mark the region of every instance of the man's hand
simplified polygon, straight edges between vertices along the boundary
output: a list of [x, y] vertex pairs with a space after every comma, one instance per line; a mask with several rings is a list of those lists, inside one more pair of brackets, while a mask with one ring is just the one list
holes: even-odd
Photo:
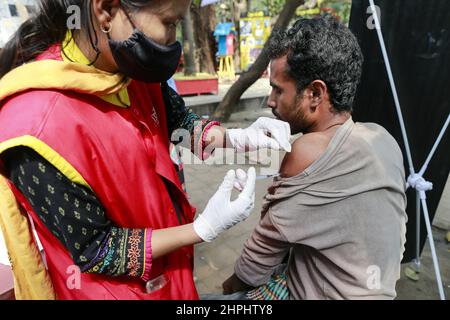
[[251, 289], [252, 287], [248, 285], [241, 280], [235, 275], [237, 274], [234, 274], [226, 280], [222, 285], [223, 289], [223, 294], [225, 295], [229, 295], [234, 293]]

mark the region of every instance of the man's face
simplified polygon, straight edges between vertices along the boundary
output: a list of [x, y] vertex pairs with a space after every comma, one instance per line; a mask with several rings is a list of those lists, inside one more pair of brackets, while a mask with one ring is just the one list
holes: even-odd
[[305, 132], [310, 125], [306, 115], [307, 105], [307, 99], [303, 99], [303, 94], [298, 94], [295, 80], [290, 77], [286, 72], [287, 64], [287, 55], [280, 58], [272, 60], [271, 65], [271, 69], [270, 82], [272, 89], [268, 102], [268, 106], [272, 109], [273, 114], [280, 120], [288, 122], [290, 125], [292, 134], [296, 134], [301, 132]]

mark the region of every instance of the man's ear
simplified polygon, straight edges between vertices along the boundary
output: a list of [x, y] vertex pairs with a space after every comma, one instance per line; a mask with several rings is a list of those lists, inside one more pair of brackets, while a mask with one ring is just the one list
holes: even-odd
[[96, 17], [99, 25], [101, 26], [111, 21], [115, 16], [121, 7], [121, 4], [120, 0], [92, 0], [92, 8], [94, 16]]
[[309, 92], [309, 97], [311, 101], [311, 107], [316, 108], [325, 100], [328, 95], [328, 91], [327, 86], [322, 80], [315, 80], [308, 86]]

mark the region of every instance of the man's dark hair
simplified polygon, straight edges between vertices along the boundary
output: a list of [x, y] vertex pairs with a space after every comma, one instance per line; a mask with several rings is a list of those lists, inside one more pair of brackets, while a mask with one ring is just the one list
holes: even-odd
[[330, 101], [335, 111], [340, 112], [351, 112], [355, 95], [362, 73], [363, 56], [356, 38], [348, 28], [331, 16], [326, 16], [318, 18], [298, 20], [289, 30], [275, 33], [269, 44], [269, 59], [279, 58], [287, 54], [287, 61], [288, 67], [286, 71], [289, 76], [296, 80], [298, 93], [302, 92], [313, 80], [321, 80], [326, 83], [330, 97]]

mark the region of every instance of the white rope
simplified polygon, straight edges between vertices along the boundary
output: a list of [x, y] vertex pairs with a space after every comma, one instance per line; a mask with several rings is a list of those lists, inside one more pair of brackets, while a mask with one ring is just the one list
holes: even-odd
[[419, 174], [413, 174], [408, 177], [407, 182], [409, 186], [415, 189], [420, 192], [424, 192], [429, 191], [433, 189], [433, 185], [431, 182], [427, 181]]

